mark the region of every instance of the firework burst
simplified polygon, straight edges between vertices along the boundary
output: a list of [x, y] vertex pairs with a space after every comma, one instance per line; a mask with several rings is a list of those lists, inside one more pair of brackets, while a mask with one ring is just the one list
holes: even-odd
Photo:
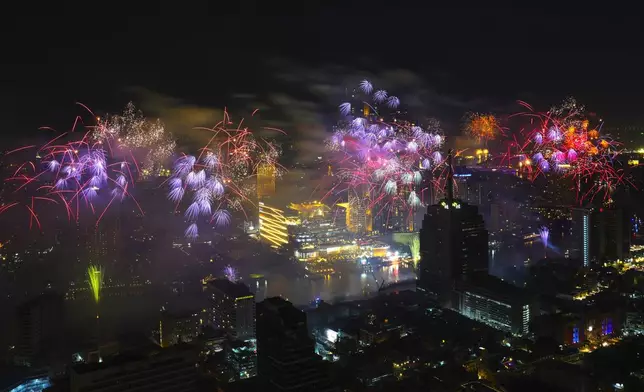
[[[258, 136], [247, 127], [242, 127], [243, 121], [234, 126], [227, 113], [224, 113], [224, 119], [213, 128], [203, 129], [212, 133], [208, 143], [202, 148], [197, 156], [187, 155], [181, 156], [175, 161], [171, 176], [167, 182], [169, 188], [168, 199], [174, 203], [176, 210], [184, 200], [187, 205], [184, 211], [188, 226], [184, 233], [187, 239], [194, 240], [199, 236], [198, 222], [205, 221], [217, 228], [230, 225], [233, 210], [244, 211], [244, 204], [253, 204], [251, 199], [254, 189], [249, 179], [256, 175], [260, 165], [270, 165], [278, 176], [284, 169], [276, 162], [281, 152], [275, 144]], [[270, 128], [264, 128], [270, 131], [281, 131]]]
[[141, 154], [139, 161], [141, 174], [145, 176], [158, 173], [174, 153], [176, 147], [176, 143], [171, 133], [166, 130], [164, 124], [159, 120], [152, 121], [144, 117], [143, 113], [130, 102], [126, 107], [121, 115], [108, 115], [103, 119], [99, 119], [94, 134], [97, 140], [108, 142], [115, 140], [119, 146], [131, 154]]
[[[115, 158], [109, 145], [117, 143], [107, 134], [97, 134], [102, 127], [95, 125], [84, 125], [81, 116], [77, 118], [71, 131], [60, 134], [42, 146], [28, 146], [8, 152], [10, 156], [21, 151], [35, 151], [35, 159], [23, 162], [5, 181], [14, 186], [13, 195], [22, 190], [23, 199], [5, 205], [0, 209], [0, 213], [22, 206], [28, 212], [30, 229], [35, 226], [42, 230], [39, 214], [40, 209], [45, 208], [43, 204], [63, 206], [68, 219], [78, 221], [83, 210], [90, 210], [95, 217], [97, 226], [109, 207], [128, 198], [133, 200], [143, 215], [143, 212], [131, 193], [138, 165], [132, 160]], [[92, 119], [97, 118], [90, 112]], [[26, 193], [27, 201], [23, 200]]]
[[480, 141], [486, 142], [490, 140], [494, 140], [497, 136], [503, 134], [503, 129], [499, 124], [496, 117], [490, 114], [471, 113], [467, 117], [465, 127], [466, 132], [472, 137]]
[[423, 172], [432, 172], [443, 166], [444, 158], [440, 151], [444, 141], [438, 121], [432, 120], [426, 128], [396, 118], [386, 122], [377, 109], [391, 110], [399, 107], [400, 100], [383, 90], [375, 90], [372, 84], [366, 80], [361, 82], [355, 94], [362, 98], [357, 102], [345, 102], [338, 106], [344, 118], [337, 127], [327, 144], [328, 149], [332, 151], [344, 187], [334, 189], [335, 194], [345, 190], [349, 192], [349, 199], [355, 198], [364, 200], [367, 209], [375, 209], [376, 214], [388, 213], [398, 206], [411, 212], [422, 205], [422, 193]]
[[569, 177], [575, 185], [578, 202], [591, 201], [598, 195], [603, 195], [604, 200], [609, 201], [612, 193], [617, 185], [627, 182], [622, 169], [616, 168], [612, 161], [620, 152], [620, 145], [608, 135], [601, 135], [602, 120], [593, 121], [594, 117], [586, 112], [584, 107], [576, 102], [573, 98], [568, 98], [563, 104], [553, 107], [546, 113], [537, 112], [529, 105], [524, 102], [519, 103], [528, 110], [514, 115], [529, 118], [529, 125], [520, 133], [514, 136], [514, 140], [510, 145], [519, 150], [508, 153], [520, 159], [521, 170], [528, 172], [532, 179], [542, 175], [554, 180]]
[[238, 278], [238, 273], [236, 269], [229, 265], [227, 265], [224, 269], [224, 275], [228, 280], [232, 282], [236, 282]]

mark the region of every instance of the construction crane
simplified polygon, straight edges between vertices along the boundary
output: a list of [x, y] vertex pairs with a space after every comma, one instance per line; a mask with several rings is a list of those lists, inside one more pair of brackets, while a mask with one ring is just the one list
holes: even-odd
[[382, 291], [386, 282], [384, 278], [382, 278], [382, 280], [380, 284], [378, 284], [378, 280], [373, 271], [372, 270], [372, 275], [376, 284], [378, 287], [378, 292]]

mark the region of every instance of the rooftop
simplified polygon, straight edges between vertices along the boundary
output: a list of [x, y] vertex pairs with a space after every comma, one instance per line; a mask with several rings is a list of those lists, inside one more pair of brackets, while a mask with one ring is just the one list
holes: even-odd
[[227, 279], [213, 279], [207, 283], [209, 287], [212, 287], [232, 297], [237, 298], [245, 297], [253, 295], [245, 284], [238, 282], [232, 282]]

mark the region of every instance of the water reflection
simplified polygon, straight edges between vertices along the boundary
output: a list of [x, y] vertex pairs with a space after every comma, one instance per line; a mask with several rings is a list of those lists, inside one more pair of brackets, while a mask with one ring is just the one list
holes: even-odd
[[250, 286], [255, 288], [257, 301], [261, 301], [266, 297], [281, 296], [298, 305], [308, 304], [312, 301], [319, 299], [330, 302], [345, 299], [355, 299], [373, 295], [384, 282], [385, 285], [402, 281], [416, 279], [414, 270], [398, 265], [383, 267], [373, 272], [346, 272], [339, 274], [322, 276], [317, 279], [287, 277], [278, 273], [272, 273], [254, 281]]

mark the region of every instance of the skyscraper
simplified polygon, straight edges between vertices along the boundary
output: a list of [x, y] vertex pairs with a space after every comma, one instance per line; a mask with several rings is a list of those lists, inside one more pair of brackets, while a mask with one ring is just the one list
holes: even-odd
[[247, 286], [242, 283], [236, 283], [232, 282], [227, 279], [214, 279], [207, 283], [207, 289], [211, 298], [212, 320], [209, 320], [215, 328], [221, 329], [227, 332], [232, 338], [240, 340], [255, 339], [255, 296], [250, 291]]
[[257, 318], [258, 328], [258, 340], [259, 368], [260, 374], [265, 380], [267, 384], [265, 389], [269, 391], [334, 391], [328, 372], [324, 371], [322, 360], [314, 353], [314, 342], [308, 333], [305, 313], [295, 308], [290, 302], [278, 297], [269, 298], [258, 304]]
[[619, 259], [623, 260], [629, 253], [631, 232], [630, 234], [630, 227], [624, 213], [624, 210], [615, 208], [600, 208], [595, 215], [597, 234], [597, 259], [600, 261], [613, 261]]
[[488, 270], [488, 234], [482, 216], [476, 207], [454, 198], [453, 182], [452, 153], [450, 149], [448, 157], [448, 176], [446, 190], [446, 198], [435, 205], [429, 206], [423, 220], [422, 227], [420, 231], [420, 252], [421, 256], [419, 276], [419, 289], [426, 292], [442, 305], [447, 307], [451, 306], [452, 291], [455, 282], [465, 280], [472, 272]]
[[61, 350], [59, 345], [63, 336], [64, 301], [61, 295], [51, 292], [47, 292], [19, 306], [16, 315], [16, 331], [14, 343], [15, 347], [15, 362], [21, 365], [34, 366], [39, 361], [46, 362], [51, 360], [50, 355], [54, 355]]
[[261, 201], [264, 197], [269, 196], [274, 196], [276, 189], [276, 169], [274, 164], [268, 163], [260, 163], [257, 169], [257, 192], [258, 200]]
[[602, 208], [576, 208], [571, 211], [571, 233], [570, 250], [571, 256], [582, 261], [583, 267], [588, 267], [595, 263], [601, 262], [605, 260], [613, 261], [618, 259], [622, 259], [628, 254], [630, 246], [630, 227], [622, 209]]
[[571, 246], [570, 253], [573, 258], [576, 258], [581, 260], [584, 267], [589, 267], [591, 260], [591, 250], [590, 246], [591, 240], [591, 220], [592, 210], [585, 208], [576, 208], [572, 210], [571, 217], [572, 217], [571, 226]]

